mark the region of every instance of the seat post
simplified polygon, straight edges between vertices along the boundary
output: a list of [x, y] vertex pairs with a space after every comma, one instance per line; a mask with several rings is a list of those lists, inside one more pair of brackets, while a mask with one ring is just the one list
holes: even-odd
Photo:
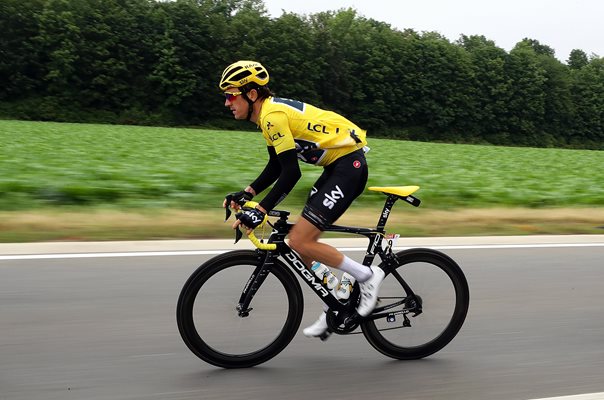
[[377, 225], [376, 229], [383, 232], [389, 216], [393, 206], [398, 199], [398, 196], [389, 194], [386, 200], [381, 214]]

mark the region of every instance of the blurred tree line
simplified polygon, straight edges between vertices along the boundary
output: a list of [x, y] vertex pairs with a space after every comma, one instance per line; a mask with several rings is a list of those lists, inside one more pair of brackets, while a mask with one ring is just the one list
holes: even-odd
[[271, 87], [276, 93], [340, 112], [370, 131], [370, 135], [403, 139], [533, 146], [560, 146], [604, 149], [604, 58], [574, 49], [565, 64], [557, 60], [551, 47], [526, 38], [508, 52], [483, 36], [462, 36], [454, 44], [437, 33], [394, 29], [388, 24], [360, 16], [352, 9], [302, 16], [285, 12], [280, 18], [270, 18], [261, 0], [179, 0], [175, 1], [133, 0], [0, 0], [0, 115], [11, 118], [60, 121], [166, 125], [194, 125], [243, 129], [225, 108], [217, 84], [224, 66], [241, 58], [261, 61], [271, 72]]

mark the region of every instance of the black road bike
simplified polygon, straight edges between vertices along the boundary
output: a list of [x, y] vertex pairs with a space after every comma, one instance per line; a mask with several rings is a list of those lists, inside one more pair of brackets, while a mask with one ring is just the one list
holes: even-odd
[[[192, 352], [206, 362], [224, 368], [239, 368], [250, 367], [266, 362], [281, 352], [293, 339], [301, 323], [304, 306], [303, 293], [294, 271], [329, 308], [327, 318], [330, 333], [344, 335], [360, 333], [358, 328], [373, 347], [384, 355], [401, 360], [418, 359], [429, 356], [445, 347], [458, 333], [465, 319], [469, 305], [469, 288], [463, 272], [456, 262], [448, 256], [436, 250], [424, 248], [413, 248], [393, 253], [393, 241], [386, 236], [385, 226], [396, 200], [403, 200], [417, 207], [421, 201], [412, 195], [420, 187], [414, 186], [395, 187], [370, 187], [369, 190], [381, 192], [387, 196], [377, 227], [373, 229], [332, 225], [325, 231], [363, 235], [370, 241], [362, 264], [371, 266], [377, 254], [381, 262], [377, 265], [385, 271], [386, 277], [380, 289], [377, 307], [366, 317], [359, 316], [356, 311], [360, 295], [359, 285], [354, 285], [350, 298], [344, 302], [338, 300], [304, 264], [298, 255], [284, 241], [293, 224], [288, 221], [289, 211], [271, 210], [269, 216], [279, 218], [270, 224], [272, 231], [266, 243], [261, 243], [252, 233], [248, 236], [258, 249], [230, 251], [212, 258], [199, 267], [186, 282], [180, 294], [177, 307], [177, 322], [182, 339]], [[227, 219], [231, 212], [227, 207]]]

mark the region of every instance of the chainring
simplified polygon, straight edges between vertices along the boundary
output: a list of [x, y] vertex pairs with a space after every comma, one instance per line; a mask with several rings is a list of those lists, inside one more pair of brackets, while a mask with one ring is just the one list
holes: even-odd
[[360, 298], [360, 289], [358, 283], [355, 283], [349, 299], [343, 304], [347, 304], [350, 307], [349, 310], [340, 316], [338, 312], [335, 312], [331, 309], [327, 311], [327, 322], [329, 330], [338, 334], [349, 334], [358, 328], [360, 324], [358, 314], [356, 314], [356, 308], [358, 305]]
[[358, 321], [357, 317], [354, 322], [346, 324], [343, 323], [351, 316], [347, 312], [341, 316], [339, 315], [340, 313], [332, 311], [331, 309], [327, 311], [327, 316], [326, 320], [329, 330], [337, 334], [348, 334], [352, 332], [358, 328], [360, 324]]

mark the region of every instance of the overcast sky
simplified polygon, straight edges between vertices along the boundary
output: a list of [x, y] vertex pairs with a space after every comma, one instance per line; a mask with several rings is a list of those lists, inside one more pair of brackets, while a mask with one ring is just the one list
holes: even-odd
[[352, 7], [363, 16], [385, 22], [400, 30], [410, 28], [419, 31], [437, 31], [452, 41], [457, 40], [462, 33], [468, 35], [483, 35], [508, 51], [512, 49], [516, 43], [526, 37], [534, 39], [553, 48], [556, 52], [556, 57], [562, 61], [566, 61], [571, 50], [578, 48], [590, 55], [594, 53], [604, 57], [604, 0], [393, 0], [263, 0], [271, 17], [279, 17], [283, 10], [300, 14], [312, 14], [317, 12]]

